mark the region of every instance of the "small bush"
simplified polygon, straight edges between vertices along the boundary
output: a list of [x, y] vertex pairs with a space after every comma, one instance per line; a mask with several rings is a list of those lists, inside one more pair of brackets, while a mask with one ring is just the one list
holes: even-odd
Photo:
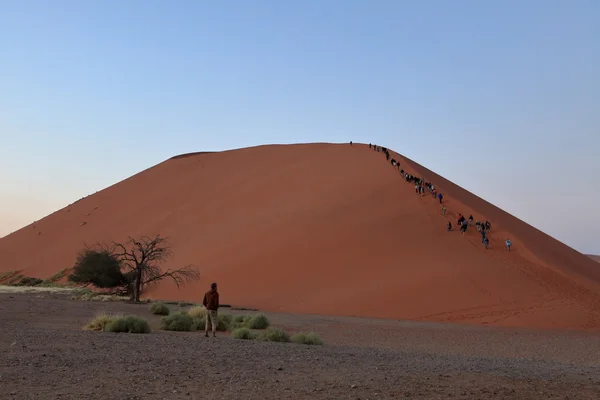
[[151, 304], [150, 309], [151, 313], [157, 315], [162, 315], [166, 316], [169, 315], [170, 311], [168, 307], [164, 303], [160, 302], [156, 302]]
[[245, 326], [250, 329], [265, 329], [269, 327], [270, 323], [267, 317], [263, 314], [258, 314], [256, 315], [250, 316], [250, 318], [245, 321]]
[[192, 331], [196, 331], [203, 330], [205, 327], [206, 320], [205, 317], [202, 317], [198, 318], [193, 318], [193, 322], [190, 329]]
[[319, 335], [313, 332], [307, 333], [299, 332], [292, 336], [291, 341], [294, 343], [308, 345], [322, 345], [324, 344], [322, 340]]
[[234, 317], [232, 321], [231, 328], [233, 330], [247, 326], [246, 325], [243, 318], [246, 318], [242, 315], [238, 315]]
[[252, 340], [256, 338], [256, 334], [249, 329], [245, 327], [241, 327], [243, 328], [234, 329], [232, 333], [232, 337], [236, 339], [247, 340]]
[[104, 330], [107, 332], [113, 332], [136, 333], [150, 333], [150, 327], [147, 321], [141, 317], [133, 316], [126, 316], [124, 317], [115, 317], [110, 320], [106, 325]]
[[193, 318], [186, 313], [181, 311], [163, 317], [161, 323], [161, 329], [169, 331], [190, 331], [194, 322]]
[[261, 333], [258, 337], [258, 339], [263, 341], [278, 342], [290, 342], [290, 338], [288, 334], [284, 331], [279, 328], [274, 327], [270, 327]]
[[23, 276], [18, 282], [13, 285], [18, 286], [37, 286], [43, 283], [44, 282], [43, 280], [38, 278], [28, 277]]
[[103, 312], [96, 315], [88, 324], [84, 326], [83, 330], [98, 331], [104, 331], [105, 327], [114, 317], [107, 313]]
[[189, 315], [193, 318], [204, 318], [206, 315], [206, 311], [205, 307], [201, 306], [194, 306], [187, 311], [188, 315]]
[[231, 329], [232, 325], [233, 317], [231, 314], [223, 313], [219, 313], [218, 316], [217, 331], [227, 331]]

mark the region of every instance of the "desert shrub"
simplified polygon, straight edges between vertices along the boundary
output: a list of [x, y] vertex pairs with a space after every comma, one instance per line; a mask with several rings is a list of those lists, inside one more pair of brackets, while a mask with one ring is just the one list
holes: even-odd
[[190, 331], [194, 322], [192, 317], [184, 312], [180, 311], [169, 315], [162, 318], [161, 323], [161, 329], [171, 331]]
[[290, 342], [290, 338], [288, 334], [284, 331], [279, 328], [275, 327], [270, 327], [262, 332], [258, 337], [259, 340], [275, 342]]
[[121, 262], [119, 258], [106, 250], [100, 251], [85, 249], [77, 254], [76, 264], [73, 268], [73, 272], [69, 275], [68, 280], [75, 283], [90, 283], [99, 288], [113, 288], [126, 285], [127, 283], [126, 279], [121, 271]]
[[190, 329], [192, 331], [204, 330], [206, 321], [205, 317], [202, 317], [198, 318], [193, 318], [193, 322]]
[[127, 316], [123, 317], [116, 317], [112, 318], [106, 325], [104, 330], [108, 332], [140, 333], [150, 333], [150, 327], [147, 321], [141, 317], [133, 316]]
[[319, 335], [313, 332], [307, 333], [302, 332], [298, 332], [291, 337], [291, 340], [293, 343], [309, 345], [323, 345], [323, 342]]
[[245, 321], [245, 326], [250, 329], [265, 329], [269, 327], [270, 325], [268, 318], [263, 314], [259, 314], [251, 316]]
[[246, 325], [244, 321], [245, 316], [241, 315], [236, 315], [238, 316], [234, 316], [232, 321], [231, 328], [233, 330], [240, 328], [247, 326]]
[[84, 326], [83, 330], [98, 331], [104, 331], [106, 326], [114, 317], [107, 313], [103, 312], [96, 315], [88, 324]]
[[231, 314], [225, 313], [219, 313], [218, 316], [217, 330], [220, 331], [227, 331], [231, 329], [232, 325], [233, 317]]
[[247, 340], [252, 340], [256, 338], [256, 334], [249, 329], [245, 327], [241, 327], [243, 328], [238, 328], [233, 330], [232, 335], [232, 337], [236, 339]]
[[205, 307], [201, 306], [195, 306], [190, 308], [187, 312], [192, 318], [204, 318], [206, 314], [206, 310]]
[[0, 274], [0, 281], [3, 281], [13, 277], [13, 276], [17, 274], [17, 272], [13, 271], [10, 271]]
[[150, 309], [151, 313], [157, 315], [165, 315], [163, 316], [169, 315], [170, 311], [168, 307], [164, 303], [160, 302], [156, 302], [151, 304]]
[[18, 282], [14, 283], [15, 286], [37, 286], [43, 283], [44, 282], [42, 279], [31, 277], [22, 276], [18, 281]]

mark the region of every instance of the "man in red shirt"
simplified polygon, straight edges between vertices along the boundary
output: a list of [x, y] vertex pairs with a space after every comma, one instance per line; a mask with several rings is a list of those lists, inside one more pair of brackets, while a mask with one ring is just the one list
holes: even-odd
[[213, 337], [216, 337], [216, 332], [218, 321], [219, 294], [217, 291], [217, 284], [212, 282], [211, 286], [211, 290], [205, 293], [203, 301], [203, 304], [207, 311], [206, 315], [205, 332], [205, 337], [209, 337], [209, 324], [212, 324]]

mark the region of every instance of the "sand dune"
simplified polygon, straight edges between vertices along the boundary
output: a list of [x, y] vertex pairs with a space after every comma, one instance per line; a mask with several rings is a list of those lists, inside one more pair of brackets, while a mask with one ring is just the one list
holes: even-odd
[[596, 255], [588, 255], [588, 257], [589, 257], [597, 262], [600, 262], [600, 256]]
[[[150, 297], [199, 301], [211, 281], [218, 280], [223, 302], [274, 311], [459, 322], [507, 326], [600, 330], [600, 270], [594, 261], [412, 161], [399, 156], [403, 169], [425, 177], [444, 193], [449, 215], [442, 217], [437, 201], [428, 195], [420, 197], [383, 156], [364, 145], [309, 144], [262, 146], [217, 153], [196, 153], [175, 157], [69, 206], [0, 240], [1, 272], [18, 269], [27, 275], [44, 278], [72, 265], [77, 249], [100, 240], [122, 240], [128, 236], [161, 234], [170, 237], [175, 255], [172, 266], [191, 263], [199, 267], [203, 279], [179, 291], [165, 282], [148, 293]], [[491, 245], [487, 251], [473, 227], [464, 238], [458, 231], [446, 232], [445, 226], [459, 212], [492, 222]], [[506, 237], [513, 239], [514, 251], [507, 253], [501, 245]]]

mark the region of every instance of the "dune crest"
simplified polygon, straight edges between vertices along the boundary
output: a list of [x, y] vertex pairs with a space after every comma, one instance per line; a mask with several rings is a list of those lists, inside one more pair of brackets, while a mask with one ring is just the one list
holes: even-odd
[[[147, 293], [149, 297], [199, 301], [211, 281], [218, 281], [223, 302], [273, 311], [456, 322], [504, 326], [600, 330], [600, 270], [596, 262], [447, 180], [397, 153], [391, 153], [405, 172], [427, 178], [443, 195], [448, 215], [442, 215], [439, 202], [429, 194], [419, 196], [384, 156], [363, 144], [304, 144], [261, 146], [217, 153], [193, 153], [177, 156], [70, 205], [0, 240], [1, 272], [19, 269], [26, 275], [44, 278], [73, 265], [76, 252], [85, 244], [105, 240], [122, 241], [128, 236], [161, 234], [170, 237], [175, 255], [173, 265], [194, 264], [200, 268], [201, 280], [178, 291], [169, 283], [162, 283]], [[485, 249], [474, 226], [463, 237], [456, 227], [458, 212], [481, 221], [491, 220], [490, 247]], [[508, 253], [503, 247], [505, 238], [511, 238], [514, 250]], [[456, 226], [452, 232], [445, 231], [448, 220]]]

